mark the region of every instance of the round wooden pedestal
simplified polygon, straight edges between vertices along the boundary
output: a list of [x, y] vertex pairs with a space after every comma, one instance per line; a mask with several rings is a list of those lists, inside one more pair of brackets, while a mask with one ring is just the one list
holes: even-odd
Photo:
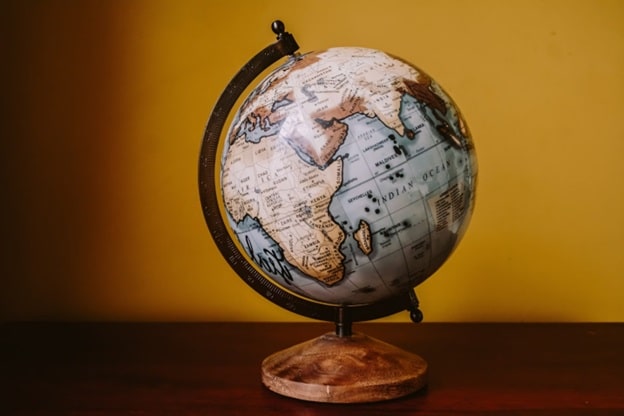
[[308, 401], [339, 403], [356, 403], [380, 401], [397, 398], [415, 392], [426, 385], [427, 363], [421, 357], [386, 343], [359, 333], [350, 336], [340, 337], [332, 333], [327, 334], [278, 352], [266, 358], [262, 364], [262, 382], [269, 389], [282, 395]]

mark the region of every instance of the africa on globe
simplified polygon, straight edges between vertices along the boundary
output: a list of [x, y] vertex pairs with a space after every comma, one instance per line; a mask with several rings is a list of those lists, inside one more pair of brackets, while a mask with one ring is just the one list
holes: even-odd
[[436, 82], [418, 68], [378, 50], [344, 47], [294, 56], [264, 79], [247, 97], [234, 116], [221, 157], [220, 177], [223, 201], [229, 226], [251, 261], [277, 285], [306, 299], [336, 305], [359, 305], [370, 304], [404, 293], [428, 278], [445, 262], [465, 232], [473, 209], [477, 172], [476, 156], [469, 131], [457, 107]]

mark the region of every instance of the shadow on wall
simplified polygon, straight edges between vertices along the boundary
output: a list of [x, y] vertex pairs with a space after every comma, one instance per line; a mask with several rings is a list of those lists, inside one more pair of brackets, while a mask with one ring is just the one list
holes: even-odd
[[120, 123], [122, 108], [123, 45], [118, 5], [113, 2], [15, 2], [2, 3], [0, 37], [3, 41], [3, 78], [6, 82], [3, 94], [7, 104], [4, 110], [2, 154], [7, 156], [0, 167], [5, 197], [2, 206], [3, 230], [2, 267], [3, 289], [0, 304], [0, 317], [19, 316], [20, 311], [48, 311], [56, 309], [60, 315], [75, 302], [81, 287], [91, 284], [88, 278], [103, 267], [99, 253], [114, 249], [105, 238], [112, 232], [122, 204], [109, 195], [110, 190], [123, 184], [120, 167], [123, 146]]

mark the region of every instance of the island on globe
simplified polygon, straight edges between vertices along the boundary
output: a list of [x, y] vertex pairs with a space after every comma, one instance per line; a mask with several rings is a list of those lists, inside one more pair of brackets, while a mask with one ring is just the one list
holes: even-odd
[[279, 286], [310, 300], [337, 305], [360, 305], [374, 303], [406, 292], [426, 279], [444, 263], [464, 233], [473, 209], [477, 172], [476, 156], [469, 131], [456, 106], [436, 82], [416, 67], [376, 50], [361, 48], [333, 48], [323, 51], [294, 56], [264, 79], [248, 96], [235, 114], [223, 150], [220, 172], [222, 195], [228, 223], [244, 251], [257, 268]]

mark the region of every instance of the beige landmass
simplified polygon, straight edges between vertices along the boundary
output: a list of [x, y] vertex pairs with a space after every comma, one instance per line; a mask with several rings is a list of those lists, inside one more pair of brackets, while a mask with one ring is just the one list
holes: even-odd
[[358, 246], [365, 255], [369, 255], [372, 251], [372, 237], [371, 233], [370, 226], [367, 221], [361, 220], [360, 221], [358, 228], [354, 233], [354, 238], [358, 244]]
[[242, 221], [246, 215], [256, 219], [268, 235], [280, 245], [288, 262], [305, 274], [330, 286], [338, 282], [344, 277], [343, 255], [339, 249], [345, 237], [344, 232], [333, 220], [329, 213], [331, 198], [342, 182], [342, 160], [338, 159], [322, 170], [301, 160], [293, 149], [276, 136], [269, 136], [257, 143], [245, 142], [244, 137], [234, 142], [225, 160], [223, 171], [223, 190], [226, 207], [235, 221]]
[[[409, 65], [378, 51], [362, 48], [352, 48], [351, 53], [358, 58], [353, 60], [339, 48], [317, 53], [310, 53], [291, 63], [285, 70], [275, 72], [261, 87], [262, 93], [255, 95], [244, 103], [239, 112], [241, 122], [232, 131], [229, 139], [231, 143], [244, 133], [243, 128], [253, 129], [268, 125], [281, 124], [280, 135], [299, 151], [306, 155], [318, 166], [322, 168], [331, 161], [335, 153], [346, 137], [348, 127], [340, 120], [357, 113], [377, 118], [400, 135], [405, 133], [398, 111], [401, 106], [401, 96], [406, 93], [415, 94], [419, 99], [424, 98], [439, 111], [444, 111], [444, 102], [430, 88], [430, 79]], [[284, 103], [276, 108], [274, 103]]]

